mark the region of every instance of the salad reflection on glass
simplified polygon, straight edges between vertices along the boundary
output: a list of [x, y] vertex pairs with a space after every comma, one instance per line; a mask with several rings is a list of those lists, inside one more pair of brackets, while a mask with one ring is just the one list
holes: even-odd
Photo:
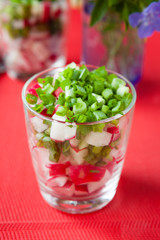
[[65, 64], [65, 59], [64, 55], [65, 49], [65, 41], [64, 24], [66, 21], [66, 17], [67, 5], [66, 1], [61, 0], [55, 1], [42, 1], [30, 0], [20, 1], [8, 0], [4, 5], [0, 14], [1, 14], [2, 33], [4, 48], [4, 58], [6, 66], [7, 71], [10, 76], [14, 78], [26, 78], [39, 71], [41, 71], [49, 67], [57, 61], [61, 61], [60, 64]]
[[48, 203], [58, 209], [71, 213], [83, 213], [95, 211], [103, 207], [111, 201], [115, 194], [124, 161], [130, 128], [136, 96], [134, 88], [126, 79], [114, 72], [107, 70], [103, 67], [79, 66], [73, 63], [61, 68], [54, 68], [40, 73], [32, 77], [25, 85], [23, 89], [22, 96], [24, 105], [30, 149], [37, 178], [40, 186], [40, 190], [43, 197]]

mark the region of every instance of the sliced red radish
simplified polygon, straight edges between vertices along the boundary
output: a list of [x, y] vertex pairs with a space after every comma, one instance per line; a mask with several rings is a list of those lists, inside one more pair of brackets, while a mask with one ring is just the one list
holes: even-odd
[[53, 92], [53, 94], [57, 99], [59, 95], [59, 94], [64, 91], [61, 89], [63, 88], [59, 87]]
[[80, 141], [78, 139], [74, 138], [69, 141], [70, 142], [70, 146], [73, 148], [76, 148], [78, 145]]
[[106, 170], [104, 175], [100, 181], [96, 182], [92, 182], [88, 183], [88, 192], [91, 193], [98, 190], [99, 189], [104, 186], [109, 179], [110, 179], [111, 175], [109, 171], [107, 170]]
[[34, 96], [38, 96], [38, 94], [37, 94], [35, 89], [32, 88], [28, 90], [28, 93], [34, 95]]
[[114, 127], [109, 127], [107, 128], [107, 132], [111, 133], [112, 134], [118, 134], [119, 132], [119, 127], [113, 126]]
[[32, 154], [34, 161], [35, 166], [36, 164], [36, 168], [38, 171], [40, 176], [44, 177], [45, 179], [48, 175], [48, 168], [47, 170], [46, 166], [49, 162], [49, 150], [45, 148], [41, 147], [33, 147], [32, 150]]
[[71, 164], [76, 165], [80, 165], [84, 163], [85, 161], [85, 155], [86, 157], [88, 153], [88, 149], [84, 149], [80, 150], [70, 147], [70, 152], [73, 158], [73, 163]]
[[39, 118], [35, 116], [36, 117], [34, 117], [30, 119], [34, 129], [35, 130], [39, 133], [43, 132], [44, 131], [48, 128], [48, 125], [44, 124], [42, 119]]
[[32, 40], [42, 40], [43, 41], [45, 39], [50, 37], [50, 35], [48, 31], [37, 31], [33, 30], [35, 31], [30, 31], [30, 35], [29, 35]]
[[55, 176], [66, 175], [66, 169], [70, 166], [70, 162], [67, 162], [62, 164], [60, 163], [50, 164], [46, 166], [49, 168], [49, 175], [51, 176]]
[[121, 134], [119, 133], [115, 133], [117, 134], [113, 134], [111, 141], [112, 142], [116, 141], [117, 140], [121, 137]]
[[72, 180], [76, 185], [85, 184], [89, 182], [98, 181], [104, 176], [106, 168], [104, 167], [100, 167], [89, 165], [82, 165], [78, 166], [70, 166], [69, 169], [69, 175]]
[[44, 22], [48, 22], [50, 18], [51, 3], [50, 1], [44, 1], [43, 4], [43, 17], [42, 19]]
[[60, 8], [58, 9], [54, 12], [54, 18], [56, 18], [60, 17], [60, 16], [62, 12], [62, 10]]
[[[53, 116], [55, 114], [58, 109], [58, 108], [60, 105], [58, 103], [55, 107], [54, 111], [53, 112]], [[57, 114], [56, 116], [58, 116]], [[55, 118], [54, 117], [54, 119], [55, 119]], [[65, 120], [64, 119], [64, 121], [65, 121]]]
[[[112, 174], [115, 164], [115, 159], [114, 157], [112, 161], [107, 163], [106, 169], [111, 173], [109, 174]], [[105, 162], [105, 159], [104, 160]]]
[[52, 123], [50, 135], [51, 138], [56, 141], [62, 141], [69, 140], [75, 137], [76, 135], [76, 127], [77, 129], [76, 125], [72, 125], [72, 127], [68, 126], [66, 123], [56, 122], [58, 121], [53, 121]]
[[110, 153], [111, 156], [115, 159], [116, 163], [117, 163], [121, 162], [124, 158], [124, 154], [125, 155], [120, 149], [117, 149], [113, 148]]
[[47, 114], [47, 109], [46, 108], [44, 109], [43, 110], [41, 113], [43, 116], [50, 117], [51, 119], [52, 115], [51, 114]]
[[72, 197], [75, 191], [75, 186], [71, 181], [67, 181], [67, 183], [62, 187], [56, 187], [54, 188], [54, 192], [59, 195], [62, 196]]
[[63, 187], [66, 183], [68, 179], [66, 176], [59, 176], [57, 177], [53, 177], [47, 180], [46, 184], [47, 186], [52, 188], [55, 187]]
[[[65, 122], [66, 118], [66, 116], [58, 116], [57, 114], [53, 114], [52, 118], [55, 120], [63, 122]], [[55, 108], [56, 110], [56, 112], [59, 106], [58, 104]]]
[[74, 194], [78, 196], [82, 196], [88, 194], [88, 190], [87, 185], [75, 185], [75, 193]]
[[102, 131], [104, 132], [95, 132], [91, 131], [90, 134], [89, 132], [85, 138], [85, 142], [89, 144], [97, 147], [106, 146], [110, 143], [112, 136], [112, 134], [108, 132]]

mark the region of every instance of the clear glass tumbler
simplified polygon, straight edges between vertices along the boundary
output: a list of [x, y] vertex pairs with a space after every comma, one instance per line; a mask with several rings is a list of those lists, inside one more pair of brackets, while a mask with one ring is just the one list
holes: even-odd
[[21, 3], [17, 3], [16, 1], [7, 1], [3, 0], [1, 4], [0, 18], [2, 29], [2, 33], [3, 53], [6, 70], [8, 74], [11, 78], [18, 79], [26, 80], [34, 74], [49, 68], [54, 64], [62, 65], [66, 64], [66, 55], [65, 51], [66, 47], [66, 24], [68, 16], [67, 11], [67, 2], [63, 0], [57, 0], [53, 2], [48, 0], [44, 1], [21, 1]]
[[[132, 84], [122, 76], [112, 71], [106, 70], [111, 74], [113, 73], [125, 81], [133, 96], [131, 104], [123, 111], [123, 115], [120, 114], [110, 118], [96, 122], [80, 124], [63, 122], [57, 119], [53, 119], [36, 112], [30, 107], [26, 100], [26, 95], [29, 89], [33, 87], [37, 83], [37, 79], [47, 76], [53, 76], [65, 68], [53, 68], [37, 74], [30, 78], [25, 84], [22, 93], [29, 144], [31, 154], [36, 175], [38, 181], [41, 194], [48, 204], [62, 211], [70, 213], [86, 213], [95, 211], [107, 205], [113, 198], [116, 192], [124, 161], [128, 140], [133, 112], [136, 99], [136, 93]], [[93, 67], [88, 66], [88, 70], [93, 70]]]

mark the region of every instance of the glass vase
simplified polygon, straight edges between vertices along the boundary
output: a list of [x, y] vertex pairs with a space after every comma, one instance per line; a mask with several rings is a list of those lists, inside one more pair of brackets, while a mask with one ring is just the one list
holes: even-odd
[[144, 40], [139, 38], [136, 30], [130, 28], [126, 29], [125, 23], [121, 21], [119, 15], [113, 12], [108, 11], [104, 18], [92, 27], [90, 26], [91, 12], [94, 5], [84, 0], [83, 11], [83, 41], [82, 58], [82, 62], [93, 65], [98, 66], [104, 65], [108, 68], [120, 73], [128, 79], [135, 85], [140, 81], [142, 73], [143, 60], [144, 50]]

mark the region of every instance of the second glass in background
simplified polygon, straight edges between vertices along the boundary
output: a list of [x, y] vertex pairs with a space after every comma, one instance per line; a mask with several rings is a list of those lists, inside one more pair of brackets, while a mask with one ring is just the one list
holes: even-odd
[[61, 0], [52, 2], [50, 1], [33, 1], [31, 4], [27, 3], [18, 4], [8, 1], [7, 0], [2, 9], [1, 16], [3, 52], [4, 60], [7, 72], [9, 76], [13, 78], [26, 79], [35, 73], [55, 65], [55, 64], [62, 65], [66, 63], [65, 51], [66, 39], [66, 30], [65, 26], [67, 18], [67, 9], [68, 9], [66, 1]]
[[140, 81], [142, 73], [143, 60], [144, 48], [144, 41], [138, 37], [136, 29], [130, 29], [126, 30], [125, 24], [117, 13], [109, 11], [108, 12], [103, 20], [100, 21], [92, 27], [90, 26], [91, 14], [93, 7], [93, 3], [89, 3], [89, 0], [84, 0], [83, 9], [83, 38], [82, 61], [86, 64], [91, 64], [97, 66], [105, 65], [107, 69], [108, 68], [120, 73], [128, 79], [135, 85]]

